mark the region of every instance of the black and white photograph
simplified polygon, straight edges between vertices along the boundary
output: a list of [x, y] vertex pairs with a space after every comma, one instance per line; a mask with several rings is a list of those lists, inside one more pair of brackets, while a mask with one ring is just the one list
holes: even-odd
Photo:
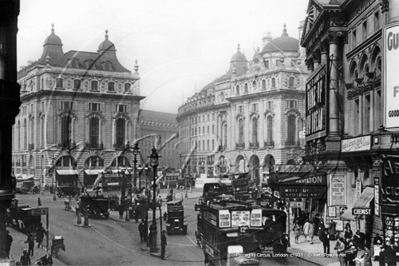
[[182, 266], [191, 265], [240, 266], [292, 265], [347, 266], [397, 266], [399, 259], [399, 37], [399, 0], [31, 0], [0, 0], [0, 201], [0, 266], [84, 266], [88, 265], [111, 266]]

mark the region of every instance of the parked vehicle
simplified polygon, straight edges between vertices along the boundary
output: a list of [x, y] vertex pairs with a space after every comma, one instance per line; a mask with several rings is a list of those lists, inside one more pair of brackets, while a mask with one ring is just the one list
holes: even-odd
[[188, 224], [185, 217], [184, 216], [184, 208], [182, 204], [182, 200], [177, 200], [175, 201], [171, 201], [167, 202], [166, 229], [167, 234], [182, 234], [186, 235], [187, 234], [187, 230]]
[[18, 205], [17, 200], [14, 200], [12, 204], [7, 213], [7, 223], [11, 226], [24, 233], [33, 233], [35, 232], [37, 227], [41, 224], [41, 216], [36, 216], [32, 215], [32, 208], [29, 207], [29, 205]]
[[66, 249], [64, 242], [64, 238], [61, 236], [54, 236], [52, 240], [51, 251], [51, 255], [57, 257], [60, 249], [62, 249], [64, 252]]
[[109, 198], [107, 198], [102, 195], [95, 196], [86, 195], [82, 195], [80, 198], [80, 207], [82, 208], [82, 212], [88, 211], [88, 214], [90, 218], [102, 219], [108, 219], [109, 215], [108, 209], [109, 207]]

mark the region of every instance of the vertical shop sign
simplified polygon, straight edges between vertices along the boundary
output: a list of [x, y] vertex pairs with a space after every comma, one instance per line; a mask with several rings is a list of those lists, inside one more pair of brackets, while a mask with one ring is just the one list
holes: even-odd
[[379, 192], [379, 177], [375, 177], [374, 182], [374, 201], [375, 205], [374, 206], [375, 214], [376, 216], [380, 216], [380, 209]]
[[330, 201], [329, 205], [332, 206], [339, 206], [346, 205], [346, 180], [345, 175], [339, 175], [333, 174], [335, 175], [330, 175]]

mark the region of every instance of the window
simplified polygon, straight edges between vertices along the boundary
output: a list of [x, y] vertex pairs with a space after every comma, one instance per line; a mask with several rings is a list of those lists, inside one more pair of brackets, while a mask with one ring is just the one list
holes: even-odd
[[61, 118], [61, 142], [64, 147], [69, 147], [71, 144], [71, 128], [72, 120], [70, 116], [65, 116]]
[[56, 88], [63, 88], [63, 79], [61, 78], [56, 78]]
[[367, 30], [368, 30], [367, 25], [367, 19], [363, 22], [362, 27], [362, 41], [365, 41], [367, 38], [368, 33]]
[[207, 119], [208, 123], [210, 120], [210, 116], [211, 115], [207, 114]]
[[81, 85], [81, 80], [75, 79], [74, 82], [74, 89], [76, 90], [80, 89]]
[[288, 120], [287, 127], [287, 141], [286, 145], [295, 145], [296, 127], [296, 116], [294, 115], [289, 115], [287, 119]]
[[239, 85], [236, 85], [236, 95], [240, 95], [240, 90]]
[[131, 84], [130, 83], [126, 83], [125, 85], [124, 83], [125, 92], [130, 92]]
[[115, 91], [115, 83], [113, 82], [109, 82], [108, 85], [108, 91]]
[[293, 109], [297, 108], [297, 101], [295, 100], [287, 100], [287, 108], [289, 108]]
[[241, 115], [243, 112], [243, 106], [238, 106], [238, 111]]
[[354, 114], [353, 119], [354, 119], [353, 123], [354, 127], [354, 135], [358, 135], [360, 130], [359, 129], [359, 111], [360, 113], [359, 106], [359, 101], [358, 99], [354, 101]]
[[212, 139], [212, 149], [214, 152], [215, 148], [215, 141], [216, 140]]
[[240, 119], [238, 125], [238, 143], [242, 145], [243, 143], [244, 145], [244, 123], [243, 119]]
[[207, 149], [209, 152], [210, 148], [210, 142], [211, 141], [207, 140]]
[[254, 104], [252, 104], [252, 112], [257, 112], [258, 110], [258, 104], [256, 103]]
[[69, 167], [74, 165], [75, 163], [74, 164], [74, 159], [70, 156], [63, 156], [57, 160], [56, 165], [56, 166], [63, 167]]
[[201, 123], [201, 116], [199, 116], [198, 119], [198, 123]]
[[121, 118], [120, 118], [116, 120], [116, 145], [119, 146], [119, 147], [124, 145], [125, 143], [125, 120]]
[[290, 77], [289, 80], [289, 87], [295, 87], [294, 82], [295, 84], [295, 78], [294, 77]]
[[91, 81], [91, 90], [94, 91], [98, 91], [98, 81]]
[[210, 127], [208, 125], [207, 127], [207, 132], [208, 136], [210, 132]]
[[27, 122], [25, 118], [23, 126], [24, 136], [23, 143], [24, 143], [23, 147], [26, 151], [27, 147], [27, 132], [28, 134], [27, 129], [28, 129], [27, 126]]
[[99, 112], [100, 110], [100, 103], [90, 103], [89, 106], [90, 111], [95, 111]]
[[272, 116], [268, 116], [267, 119], [267, 124], [266, 122], [267, 126], [267, 143], [270, 145], [272, 145], [273, 139], [273, 118]]
[[272, 88], [274, 88], [276, 87], [276, 81], [274, 77], [273, 76], [271, 83], [272, 81], [272, 86], [271, 84]]
[[380, 27], [379, 14], [377, 11], [375, 14], [374, 12], [374, 31], [380, 30], [379, 29]]
[[62, 101], [61, 104], [61, 110], [72, 110], [73, 108], [73, 102], [69, 101]]
[[116, 107], [116, 112], [125, 113], [127, 112], [127, 106], [123, 104], [117, 104]]
[[45, 133], [44, 128], [44, 118], [42, 118], [44, 117], [40, 118], [40, 142], [41, 146], [39, 147], [43, 148], [45, 146], [44, 143], [44, 137]]
[[216, 120], [215, 119], [215, 115], [216, 114], [212, 113], [212, 121]]
[[267, 105], [265, 106], [267, 106], [267, 110], [272, 110], [273, 108], [273, 101], [267, 101]]
[[352, 41], [352, 49], [356, 47], [357, 43], [356, 30], [353, 30], [352, 33], [352, 39], [351, 37]]
[[252, 122], [252, 143], [254, 144], [258, 143], [258, 119], [256, 118], [254, 118]]
[[366, 95], [364, 99], [365, 99], [364, 104], [364, 113], [363, 122], [364, 130], [363, 134], [367, 134], [370, 133], [370, 95]]
[[244, 88], [244, 94], [248, 94], [248, 85], [249, 84], [245, 83]]
[[85, 163], [85, 168], [98, 167], [104, 166], [104, 161], [101, 157], [97, 156], [92, 156], [88, 158]]
[[376, 124], [375, 129], [378, 129], [381, 125], [382, 127], [382, 107], [381, 94], [381, 90], [378, 90], [376, 94], [375, 102], [376, 108], [374, 108], [375, 110], [375, 120]]
[[256, 89], [256, 81], [253, 81], [252, 86], [255, 91]]
[[265, 60], [264, 63], [266, 69], [269, 69], [269, 60]]
[[93, 118], [90, 118], [89, 127], [89, 135], [90, 133], [89, 139], [89, 143], [91, 148], [99, 148], [99, 119], [95, 117], [91, 117]]
[[216, 126], [212, 125], [212, 134], [215, 134], [215, 127]]
[[264, 80], [262, 80], [262, 90], [266, 90], [266, 81]]

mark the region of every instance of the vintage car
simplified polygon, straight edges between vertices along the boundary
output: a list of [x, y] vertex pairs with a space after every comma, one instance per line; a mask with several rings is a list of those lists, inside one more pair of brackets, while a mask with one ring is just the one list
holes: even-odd
[[167, 202], [167, 212], [165, 216], [166, 224], [166, 231], [168, 235], [173, 234], [182, 234], [186, 235], [187, 234], [187, 230], [188, 224], [186, 219], [184, 215], [184, 208], [182, 204], [182, 200], [174, 200], [176, 201], [171, 201]]

